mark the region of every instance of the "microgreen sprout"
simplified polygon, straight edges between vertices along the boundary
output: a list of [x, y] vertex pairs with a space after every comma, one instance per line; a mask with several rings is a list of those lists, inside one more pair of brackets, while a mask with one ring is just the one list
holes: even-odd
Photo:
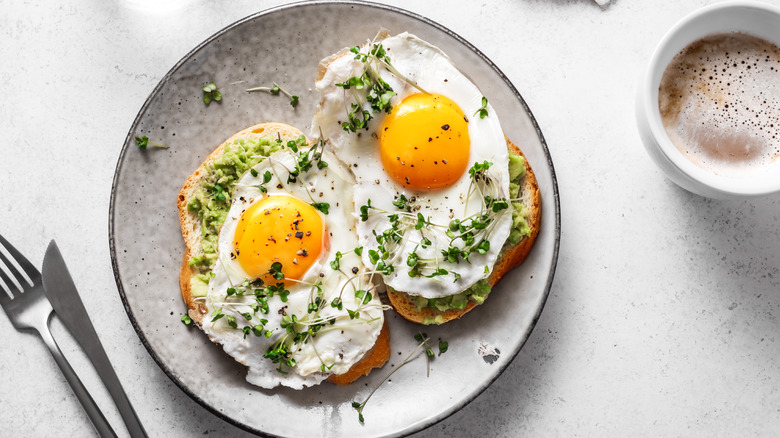
[[489, 115], [488, 113], [487, 106], [488, 102], [487, 98], [483, 96], [481, 100], [481, 106], [474, 114], [474, 116], [479, 115], [480, 119], [483, 119]]
[[[258, 185], [258, 188], [261, 192], [266, 193], [267, 189], [264, 185], [271, 181], [272, 175], [270, 171], [266, 170], [263, 175], [263, 181], [262, 183]], [[254, 171], [253, 176], [257, 176], [256, 173], [258, 172], [253, 169], [252, 170]]]
[[368, 199], [366, 204], [360, 207], [360, 215], [361, 221], [365, 222], [366, 221], [368, 220], [368, 211], [371, 207], [372, 208], [370, 199]]
[[[351, 77], [342, 83], [334, 84], [346, 90], [352, 90], [355, 103], [351, 103], [347, 121], [342, 123], [342, 128], [349, 132], [355, 132], [361, 129], [368, 129], [368, 121], [373, 118], [372, 113], [377, 114], [383, 112], [388, 113], [392, 112], [391, 98], [397, 94], [392, 88], [380, 75], [380, 67], [384, 67], [389, 72], [424, 93], [429, 94], [400, 72], [394, 67], [381, 42], [376, 43], [379, 33], [369, 45], [367, 50], [363, 53], [357, 46], [350, 48], [350, 52], [355, 54], [354, 59], [360, 61], [363, 67], [362, 73]], [[364, 108], [364, 103], [368, 103], [371, 110]], [[361, 96], [361, 92], [365, 90], [365, 96]]]
[[160, 143], [149, 141], [148, 137], [147, 136], [143, 136], [141, 137], [135, 136], [135, 140], [139, 148], [143, 150], [146, 150], [149, 145], [156, 147], [163, 148], [168, 148], [168, 146]]
[[415, 225], [415, 229], [418, 230], [422, 229], [425, 225], [429, 225], [430, 221], [425, 219], [423, 215], [422, 214], [418, 212], [417, 215], [417, 221]]
[[222, 95], [214, 81], [211, 81], [210, 83], [202, 87], [203, 95], [203, 102], [207, 105], [211, 103], [211, 101], [222, 101]]
[[284, 89], [274, 82], [272, 87], [257, 87], [246, 89], [247, 92], [251, 92], [262, 91], [267, 92], [273, 95], [279, 95], [280, 92], [287, 96], [290, 100], [290, 104], [294, 109], [297, 105], [299, 100], [299, 96], [293, 95]]
[[328, 203], [322, 202], [318, 203], [314, 202], [310, 204], [316, 209], [320, 211], [324, 214], [329, 214], [329, 210], [330, 204]]
[[288, 147], [298, 154], [295, 168], [289, 172], [287, 183], [298, 181], [297, 178], [300, 174], [308, 172], [312, 167], [315, 162], [318, 169], [321, 170], [328, 167], [328, 163], [322, 160], [322, 155], [326, 141], [321, 138], [312, 146], [304, 150], [299, 150], [297, 144], [301, 142], [301, 138], [297, 141], [291, 141], [287, 143]]
[[185, 325], [190, 325], [192, 322], [192, 320], [190, 316], [186, 313], [182, 315], [181, 320]]
[[[401, 211], [388, 211], [371, 205], [370, 199], [359, 208], [361, 221], [368, 221], [371, 216], [380, 215], [387, 219], [391, 227], [381, 232], [373, 232], [376, 245], [368, 249], [369, 262], [374, 265], [376, 271], [388, 275], [393, 272], [396, 264], [405, 260], [409, 276], [414, 277], [422, 276], [433, 279], [437, 277], [448, 276], [456, 283], [461, 277], [460, 273], [439, 265], [442, 261], [451, 264], [459, 264], [462, 260], [470, 263], [471, 254], [487, 255], [491, 249], [489, 237], [499, 217], [509, 210], [510, 202], [502, 196], [493, 176], [489, 173], [492, 163], [487, 161], [481, 163], [477, 162], [468, 170], [471, 179], [467, 199], [477, 199], [481, 201], [481, 209], [467, 217], [453, 219], [444, 224], [436, 223], [429, 217], [418, 211], [422, 205], [415, 205], [416, 198], [407, 199], [404, 195], [398, 195], [392, 204]], [[424, 250], [433, 244], [429, 237], [437, 236], [438, 244], [435, 255], [420, 256], [417, 252], [421, 246]], [[402, 252], [406, 247], [405, 240], [417, 242], [411, 252]], [[449, 243], [442, 239], [445, 235], [449, 239]]]
[[414, 339], [421, 343], [424, 348], [425, 353], [426, 357], [426, 365], [427, 373], [426, 377], [430, 377], [430, 364], [431, 360], [435, 357], [433, 351], [428, 344], [428, 342], [430, 339], [427, 334], [423, 332], [420, 332], [414, 335]]
[[273, 277], [278, 280], [280, 280], [284, 279], [284, 275], [282, 271], [282, 264], [279, 262], [273, 262], [269, 270], [269, 274]]
[[484, 175], [487, 170], [492, 166], [492, 163], [484, 160], [482, 164], [477, 162], [468, 170], [470, 176], [472, 180], [480, 177]]
[[448, 348], [448, 342], [446, 341], [439, 340], [438, 346], [439, 352], [439, 356], [447, 352]]
[[409, 201], [410, 203], [409, 199], [406, 198], [404, 194], [401, 194], [397, 199], [392, 202], [394, 206], [396, 206], [399, 210], [403, 210], [409, 212], [410, 212]]
[[[287, 141], [287, 146], [293, 153], [297, 154], [294, 169], [288, 169], [287, 183], [293, 183], [297, 181], [299, 177], [308, 172], [313, 168], [315, 164], [319, 171], [328, 167], [328, 163], [322, 159], [323, 152], [327, 141], [320, 137], [311, 147], [303, 148], [298, 146], [305, 144], [305, 138], [302, 134], [296, 141]], [[327, 215], [329, 211], [330, 204], [326, 202], [316, 202], [311, 194], [308, 190], [307, 193], [311, 201], [310, 204], [316, 209]], [[270, 180], [270, 173], [266, 182], [264, 177], [264, 184]], [[261, 191], [265, 192], [264, 187], [261, 187]]]
[[[321, 298], [321, 289], [318, 284], [313, 285], [314, 289], [318, 291], [316, 296], [308, 304], [307, 313], [302, 316], [294, 315], [284, 315], [280, 324], [282, 334], [267, 351], [263, 356], [280, 365], [277, 371], [286, 373], [282, 365], [290, 367], [295, 366], [294, 352], [299, 350], [299, 346], [309, 343], [322, 331], [327, 330], [326, 326], [334, 324], [336, 320], [343, 317], [335, 315], [324, 317], [318, 313], [325, 307], [326, 301]], [[373, 297], [370, 292], [363, 290], [356, 290], [355, 295], [358, 302], [358, 307], [354, 309], [346, 308], [348, 319], [357, 321], [361, 316], [361, 306], [369, 303]], [[332, 300], [330, 306], [340, 310], [346, 307], [339, 296]], [[330, 369], [334, 365], [326, 366], [323, 361], [321, 369]], [[368, 323], [374, 319], [364, 319]]]
[[228, 84], [223, 87], [218, 87], [213, 80], [208, 83], [208, 84], [202, 87], [203, 95], [203, 101], [207, 106], [213, 101], [221, 102], [223, 95], [218, 89], [233, 85], [242, 83], [245, 81], [239, 81], [233, 82]]
[[330, 262], [330, 265], [333, 270], [338, 270], [340, 267], [340, 260], [343, 254], [339, 251], [337, 251], [335, 255], [335, 259], [334, 260]]
[[224, 314], [221, 307], [219, 307], [214, 310], [211, 315], [212, 317], [211, 322], [215, 322], [225, 316], [224, 315]]
[[[364, 423], [364, 418], [363, 411], [366, 405], [375, 392], [397, 371], [413, 359], [418, 351], [422, 348], [424, 348], [426, 358], [426, 362], [428, 365], [434, 356], [433, 350], [429, 347], [428, 342], [431, 339], [424, 333], [419, 333], [414, 336], [414, 339], [419, 343], [415, 349], [394, 369], [384, 377], [384, 378], [369, 394], [363, 402], [352, 401], [351, 406], [358, 412], [358, 418], [361, 423]], [[440, 355], [446, 351], [447, 347], [446, 342], [443, 342], [444, 346], [442, 351], [442, 341], [439, 341], [439, 347]], [[427, 377], [429, 377], [429, 365]]]
[[361, 300], [362, 304], [367, 304], [371, 301], [372, 297], [371, 293], [361, 289], [362, 290], [357, 290], [355, 293], [355, 297]]

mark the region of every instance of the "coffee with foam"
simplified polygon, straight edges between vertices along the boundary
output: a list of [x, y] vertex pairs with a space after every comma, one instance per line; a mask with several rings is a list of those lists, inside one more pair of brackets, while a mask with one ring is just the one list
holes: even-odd
[[720, 175], [738, 177], [780, 162], [780, 47], [770, 42], [745, 33], [734, 32], [710, 35], [695, 41], [679, 52], [665, 70], [659, 87], [658, 102], [663, 124], [670, 139], [685, 156], [701, 167]]

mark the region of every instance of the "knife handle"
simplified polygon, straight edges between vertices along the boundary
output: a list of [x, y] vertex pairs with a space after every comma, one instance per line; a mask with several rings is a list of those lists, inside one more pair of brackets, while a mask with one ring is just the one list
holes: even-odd
[[45, 344], [46, 344], [60, 369], [83, 407], [96, 430], [102, 438], [110, 437], [117, 438], [116, 434], [83, 384], [64, 356], [50, 332], [47, 325], [45, 330], [38, 330]]
[[141, 437], [145, 438], [148, 436], [135, 411], [127, 397], [125, 392], [96, 334], [93, 345], [99, 348], [83, 349], [92, 363], [113, 399], [126, 426], [131, 437], [136, 438]]

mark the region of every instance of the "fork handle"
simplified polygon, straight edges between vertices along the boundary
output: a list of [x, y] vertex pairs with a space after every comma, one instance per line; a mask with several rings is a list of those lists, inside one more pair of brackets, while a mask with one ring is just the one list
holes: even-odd
[[41, 336], [72, 389], [85, 410], [94, 427], [102, 438], [110, 437], [117, 438], [116, 434], [91, 396], [61, 351], [49, 330], [38, 330]]

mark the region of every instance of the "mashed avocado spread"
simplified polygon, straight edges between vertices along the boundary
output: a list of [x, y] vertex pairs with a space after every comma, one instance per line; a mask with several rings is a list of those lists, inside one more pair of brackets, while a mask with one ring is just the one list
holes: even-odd
[[[478, 304], [482, 304], [492, 289], [486, 279], [482, 279], [461, 293], [452, 296], [430, 299], [418, 296], [412, 297], [418, 311], [426, 307], [442, 312], [452, 309], [460, 310], [465, 308], [470, 300]], [[527, 222], [528, 214], [527, 208], [520, 202], [511, 202], [513, 222], [509, 237], [502, 248], [502, 253], [507, 248], [517, 244], [525, 237], [529, 235], [531, 230]], [[519, 199], [520, 191], [526, 170], [523, 157], [518, 155], [509, 154], [509, 172], [510, 178], [509, 191], [510, 199]], [[443, 322], [441, 314], [434, 317], [425, 317], [423, 324], [439, 324]]]
[[[192, 296], [206, 296], [210, 272], [217, 258], [218, 234], [232, 204], [231, 197], [235, 184], [244, 173], [271, 154], [285, 147], [283, 141], [263, 138], [257, 139], [239, 139], [225, 147], [223, 154], [214, 160], [207, 168], [207, 173], [195, 195], [188, 204], [188, 210], [197, 213], [201, 226], [201, 239], [202, 253], [192, 257], [189, 264], [201, 272], [190, 279]], [[293, 142], [298, 147], [305, 145], [305, 138], [302, 136]]]

